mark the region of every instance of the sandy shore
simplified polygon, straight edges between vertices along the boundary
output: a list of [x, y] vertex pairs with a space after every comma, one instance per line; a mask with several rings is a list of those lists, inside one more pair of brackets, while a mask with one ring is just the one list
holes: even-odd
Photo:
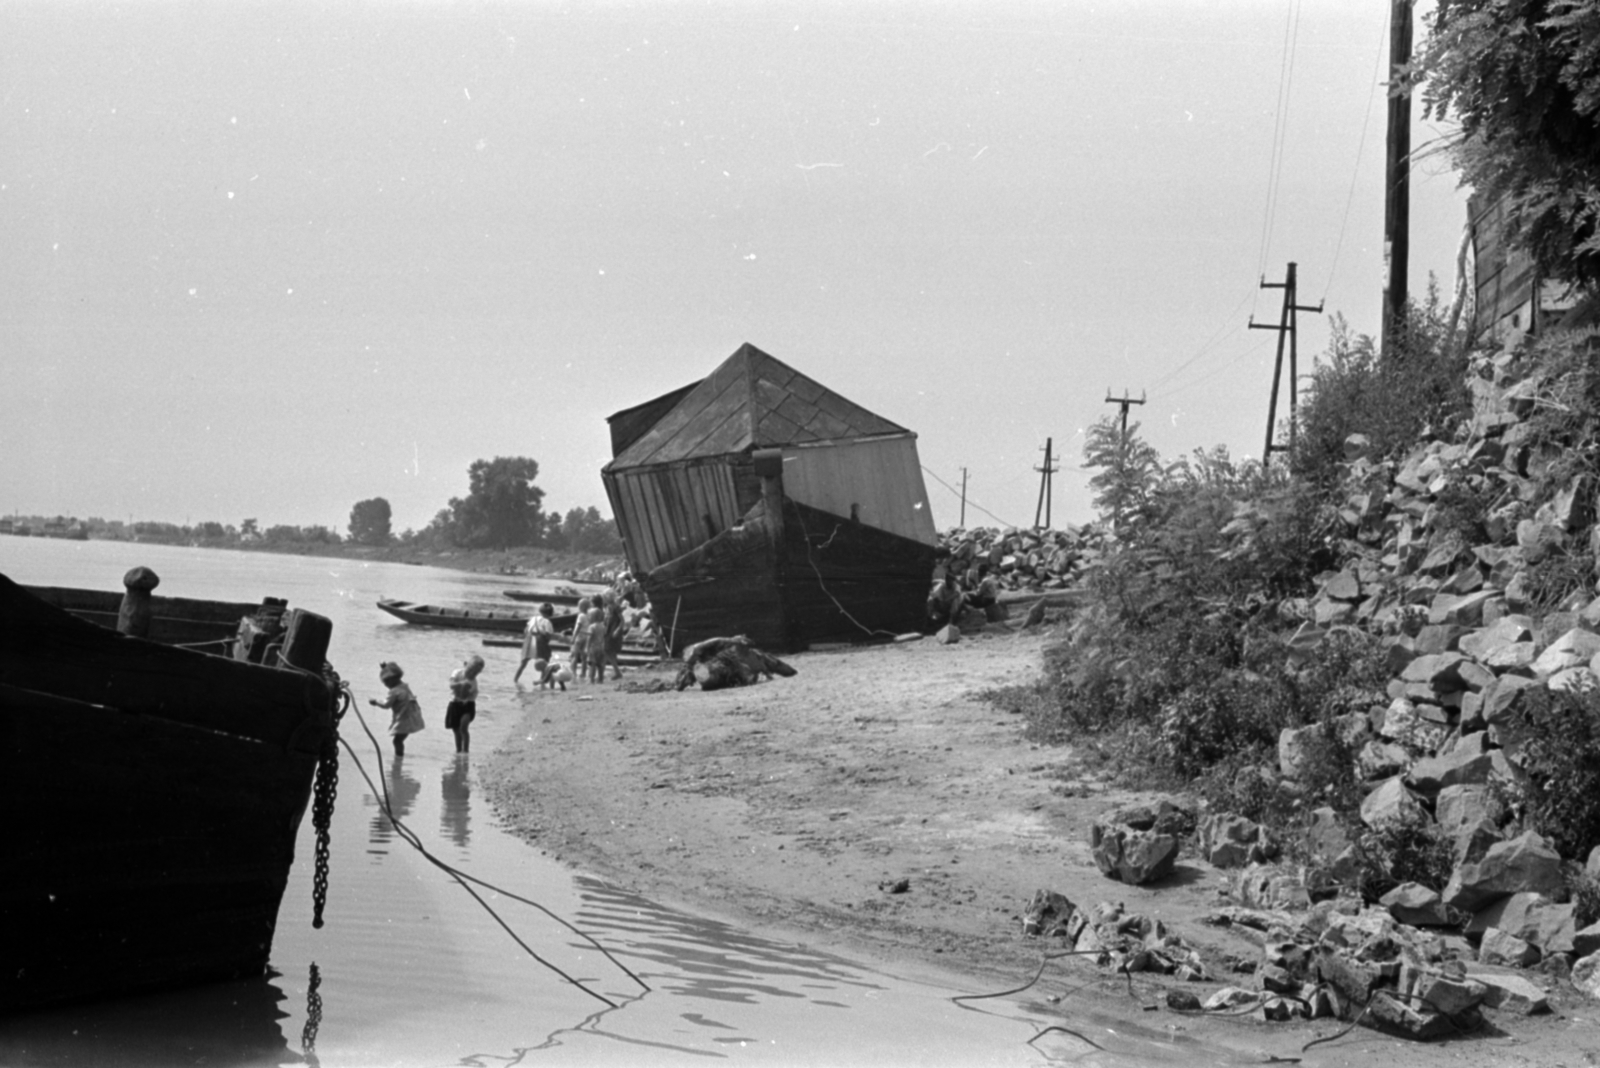
[[[1024, 739], [1021, 721], [983, 698], [985, 690], [1034, 677], [1046, 636], [1002, 631], [943, 646], [931, 641], [792, 656], [798, 675], [722, 692], [628, 692], [644, 683], [672, 681], [666, 669], [634, 671], [621, 682], [525, 696], [523, 727], [478, 769], [497, 813], [513, 832], [550, 855], [663, 903], [726, 916], [765, 933], [885, 961], [922, 960], [968, 975], [973, 993], [1003, 990], [1026, 983], [1040, 966], [1043, 944], [1021, 934], [1021, 915], [1034, 890], [1051, 888], [1080, 903], [1115, 901], [1164, 921], [1201, 949], [1216, 970], [1216, 981], [1192, 986], [1202, 997], [1224, 983], [1252, 986], [1252, 976], [1228, 973], [1227, 958], [1257, 959], [1260, 943], [1197, 922], [1219, 904], [1224, 875], [1191, 857], [1156, 888], [1126, 886], [1099, 874], [1085, 838], [1094, 815], [1144, 797], [1078, 778], [1070, 749], [1034, 746]], [[1147, 1012], [1173, 981], [1157, 976], [1138, 976], [1131, 1001], [1127, 982], [1081, 959], [1053, 960], [1029, 996], [1116, 1015], [1249, 1049], [1295, 1052], [1306, 1039], [1339, 1029], [1328, 1022], [1274, 1025]], [[1519, 1022], [1518, 1036], [1553, 1055], [1581, 1048], [1596, 1035], [1592, 1023], [1571, 1038], [1560, 1018]], [[1507, 1063], [1482, 1041], [1407, 1048], [1408, 1063]], [[1397, 1043], [1363, 1029], [1326, 1048], [1316, 1063], [1364, 1063]]]

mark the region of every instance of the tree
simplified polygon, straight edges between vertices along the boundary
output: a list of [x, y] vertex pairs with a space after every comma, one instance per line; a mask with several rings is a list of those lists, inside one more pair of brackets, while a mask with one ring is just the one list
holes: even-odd
[[389, 543], [392, 533], [391, 526], [392, 510], [386, 498], [376, 497], [358, 502], [352, 508], [348, 529], [350, 540], [363, 545], [383, 545]]
[[574, 508], [568, 511], [560, 523], [559, 544], [570, 551], [608, 554], [621, 552], [622, 544], [613, 521], [603, 517], [596, 507]]
[[240, 540], [253, 540], [260, 537], [260, 532], [258, 526], [258, 522], [256, 518], [246, 518], [241, 521], [240, 534]]
[[1137, 436], [1140, 424], [1136, 423], [1128, 427], [1125, 436], [1115, 418], [1105, 415], [1086, 432], [1084, 454], [1087, 467], [1100, 469], [1089, 480], [1095, 505], [1103, 517], [1110, 516], [1116, 529], [1121, 530], [1125, 524], [1136, 524], [1152, 501], [1152, 495], [1165, 475], [1159, 454], [1153, 447]]
[[1587, 286], [1600, 283], [1600, 46], [1600, 0], [1437, 0], [1424, 46], [1403, 90], [1424, 79], [1424, 115], [1437, 120], [1454, 119], [1461, 127], [1451, 151], [1464, 183], [1505, 208], [1506, 241], [1529, 252], [1547, 277]]
[[497, 457], [493, 460], [477, 460], [469, 466], [469, 492], [466, 498], [452, 498], [449, 503], [453, 538], [459, 544], [470, 547], [507, 547], [540, 544], [543, 539], [546, 524], [540, 507], [545, 492], [534, 485], [538, 472], [538, 462], [528, 457]]

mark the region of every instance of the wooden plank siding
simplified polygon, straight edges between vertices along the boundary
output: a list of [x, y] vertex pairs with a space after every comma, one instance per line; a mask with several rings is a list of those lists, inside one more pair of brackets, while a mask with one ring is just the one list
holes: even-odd
[[[740, 507], [730, 458], [713, 461], [702, 461], [603, 473], [603, 478], [624, 538], [630, 565], [637, 574], [647, 571], [687, 553], [737, 522], [747, 509]], [[707, 528], [708, 515], [715, 530]]]
[[854, 504], [860, 523], [929, 545], [937, 545], [937, 535], [915, 445], [915, 435], [907, 434], [892, 438], [838, 441], [822, 445], [784, 449], [783, 489], [787, 498], [836, 515], [850, 518]]

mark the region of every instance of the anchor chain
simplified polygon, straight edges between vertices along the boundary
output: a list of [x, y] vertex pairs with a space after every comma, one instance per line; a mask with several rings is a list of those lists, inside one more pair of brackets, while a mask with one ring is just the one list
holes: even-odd
[[319, 756], [314, 785], [313, 824], [316, 834], [313, 882], [313, 927], [320, 930], [324, 925], [323, 915], [326, 902], [329, 878], [330, 833], [331, 821], [337, 793], [339, 772], [338, 761], [337, 727], [352, 701], [352, 695], [331, 666], [324, 664], [323, 675], [332, 692], [337, 695], [332, 728]]

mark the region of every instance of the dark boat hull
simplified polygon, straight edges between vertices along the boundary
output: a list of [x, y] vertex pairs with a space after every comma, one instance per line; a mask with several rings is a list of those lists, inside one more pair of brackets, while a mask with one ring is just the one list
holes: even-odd
[[332, 696], [323, 680], [307, 672], [250, 664], [123, 636], [67, 615], [32, 597], [0, 575], [0, 752], [5, 759], [2, 793], [13, 819], [0, 851], [5, 872], [0, 889], [0, 1012], [262, 974], [267, 966], [277, 916], [320, 751], [332, 735]]
[[669, 633], [673, 655], [706, 638], [744, 635], [761, 649], [791, 653], [819, 643], [885, 640], [922, 627], [937, 548], [789, 500], [783, 501], [784, 521], [776, 530], [759, 504], [740, 526], [724, 531], [689, 553], [640, 576], [659, 625]]

